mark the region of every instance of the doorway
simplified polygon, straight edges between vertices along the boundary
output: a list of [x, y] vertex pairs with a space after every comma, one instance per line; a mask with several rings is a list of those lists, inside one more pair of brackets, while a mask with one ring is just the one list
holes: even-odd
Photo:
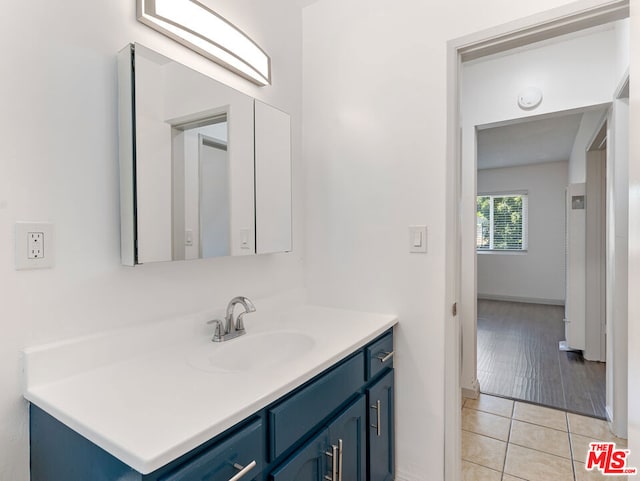
[[[467, 119], [461, 112], [458, 95], [463, 86], [464, 78], [460, 71], [463, 62], [521, 47], [540, 40], [553, 38], [563, 33], [580, 31], [589, 26], [600, 25], [615, 19], [626, 18], [628, 14], [628, 2], [616, 2], [600, 6], [575, 4], [450, 42], [449, 47], [449, 71], [451, 88], [449, 94], [448, 157], [451, 163], [448, 176], [452, 203], [450, 212], [453, 219], [457, 219], [460, 211], [462, 218], [462, 223], [450, 222], [449, 230], [451, 248], [448, 254], [448, 263], [457, 274], [448, 281], [448, 299], [454, 306], [452, 313], [454, 322], [446, 326], [447, 352], [447, 377], [460, 380], [460, 384], [447, 383], [446, 404], [452, 407], [446, 414], [446, 424], [451, 427], [459, 426], [459, 388], [468, 396], [479, 393], [478, 379], [468, 373], [476, 371], [476, 356], [460, 355], [462, 351], [476, 345], [475, 332], [473, 328], [473, 338], [469, 339], [465, 323], [472, 319], [475, 324], [475, 298], [465, 297], [465, 285], [472, 276], [475, 283], [475, 235], [465, 235], [465, 218], [474, 218], [476, 205], [475, 192], [475, 165], [471, 166], [474, 174], [469, 175], [469, 166], [458, 162], [469, 153], [469, 143], [464, 138]], [[460, 469], [459, 446], [459, 430], [445, 434], [445, 453], [447, 470], [446, 479], [458, 479]], [[619, 409], [616, 415], [617, 420], [622, 417], [623, 410]], [[626, 384], [626, 379], [618, 378], [618, 385]], [[473, 370], [466, 369], [466, 363], [472, 363]], [[471, 125], [475, 132], [475, 126], [484, 122], [476, 122]], [[475, 137], [472, 145], [471, 150], [475, 149]], [[483, 98], [477, 98], [478, 103], [482, 103]], [[457, 412], [453, 411], [453, 406], [458, 406]], [[468, 223], [475, 229], [475, 222]], [[466, 311], [473, 310], [471, 317]]]
[[[605, 190], [593, 190], [587, 197], [590, 203], [585, 203], [585, 182], [575, 171], [587, 172], [587, 182], [597, 169], [585, 167], [593, 156], [587, 152], [587, 141], [599, 132], [610, 105], [597, 105], [586, 108], [510, 121], [497, 126], [477, 126], [476, 216], [477, 334], [477, 374], [481, 392], [565, 410], [606, 420], [604, 350], [605, 335], [601, 325], [606, 316], [596, 314], [600, 304], [592, 302], [594, 328], [585, 317], [585, 297], [594, 301], [604, 296], [604, 283], [598, 283], [593, 273], [585, 274], [592, 263], [585, 263], [585, 247], [594, 236], [600, 246], [606, 230], [601, 213], [596, 197]], [[604, 249], [595, 249], [592, 255], [599, 272], [604, 269]], [[586, 295], [587, 279], [594, 281], [591, 295]], [[587, 233], [585, 218], [591, 221]]]

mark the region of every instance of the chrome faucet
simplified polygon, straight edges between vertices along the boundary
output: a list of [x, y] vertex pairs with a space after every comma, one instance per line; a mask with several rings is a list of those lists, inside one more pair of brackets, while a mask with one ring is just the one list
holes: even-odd
[[[226, 341], [245, 334], [244, 320], [243, 319], [245, 314], [255, 312], [256, 310], [254, 305], [247, 297], [241, 296], [237, 296], [232, 299], [227, 306], [226, 313], [224, 320], [224, 325], [222, 320], [216, 319], [207, 323], [216, 325], [212, 341], [217, 342]], [[235, 321], [233, 315], [236, 304], [240, 304], [244, 307], [244, 311], [238, 315], [237, 319]]]

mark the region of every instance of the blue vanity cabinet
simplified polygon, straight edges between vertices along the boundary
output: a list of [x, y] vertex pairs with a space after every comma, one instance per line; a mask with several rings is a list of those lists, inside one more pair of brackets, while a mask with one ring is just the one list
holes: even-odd
[[265, 433], [263, 419], [255, 417], [237, 426], [152, 473], [144, 475], [136, 471], [32, 404], [30, 408], [31, 481], [228, 481], [245, 469], [241, 479], [245, 481], [262, 481], [263, 477]]
[[307, 443], [301, 448], [288, 457], [286, 461], [272, 472], [269, 481], [365, 481], [366, 477], [366, 402], [365, 395], [361, 394], [352, 402], [334, 419]]
[[338, 447], [338, 458], [337, 462], [338, 476], [337, 481], [366, 481], [366, 454], [367, 450], [366, 429], [367, 417], [366, 396], [362, 394], [329, 425], [329, 445]]
[[328, 442], [328, 432], [325, 428], [306, 443], [293, 454], [281, 465], [273, 471], [269, 477], [270, 481], [326, 481], [325, 474], [330, 476], [331, 468], [331, 459], [327, 453], [330, 453]]
[[268, 415], [270, 431], [270, 454], [272, 460], [277, 458], [317, 425], [325, 420], [361, 388], [364, 383], [364, 368], [365, 362], [363, 352], [358, 353], [304, 387], [287, 399], [277, 404], [268, 410]]
[[393, 434], [393, 361], [392, 357], [393, 337], [391, 330], [358, 349], [309, 381], [220, 434], [164, 466], [148, 474], [138, 472], [33, 404], [30, 409], [31, 481], [392, 481], [394, 475]]
[[211, 449], [157, 479], [160, 481], [228, 481], [236, 476], [244, 481], [252, 481], [261, 479], [263, 447], [263, 432], [261, 420], [256, 420], [226, 440], [218, 443]]
[[368, 431], [367, 435], [368, 447], [368, 463], [369, 481], [392, 481], [394, 477], [394, 373], [392, 368], [366, 389], [368, 409]]
[[393, 367], [393, 358], [394, 354], [393, 341], [393, 336], [391, 332], [389, 332], [366, 347], [366, 358], [367, 380], [371, 380], [379, 374], [388, 369]]

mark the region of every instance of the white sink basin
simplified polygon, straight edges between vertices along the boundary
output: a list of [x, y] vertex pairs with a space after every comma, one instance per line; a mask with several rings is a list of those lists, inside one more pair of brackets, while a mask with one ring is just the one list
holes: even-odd
[[266, 333], [254, 334], [249, 333], [237, 338], [219, 343], [212, 342], [208, 345], [202, 347], [188, 356], [187, 361], [191, 366], [201, 370], [212, 372], [235, 372], [256, 371], [269, 369], [279, 364], [290, 362], [295, 360], [315, 346], [315, 341], [309, 336], [303, 333], [286, 331], [279, 331]]

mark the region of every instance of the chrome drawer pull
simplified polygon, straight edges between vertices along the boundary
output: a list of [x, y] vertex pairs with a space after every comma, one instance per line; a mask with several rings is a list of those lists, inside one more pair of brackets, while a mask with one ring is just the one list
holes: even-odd
[[233, 466], [234, 468], [239, 470], [239, 472], [231, 478], [230, 477], [229, 481], [237, 481], [243, 477], [257, 465], [256, 461], [254, 460], [246, 466], [244, 467], [237, 463], [236, 462]]
[[339, 449], [339, 466], [338, 477], [338, 481], [344, 481], [342, 480], [343, 474], [343, 440], [339, 438], [339, 445], [338, 443]]
[[325, 452], [325, 456], [326, 455], [332, 458], [332, 476], [326, 475], [323, 478], [327, 481], [338, 481], [337, 476], [337, 454], [338, 446], [332, 444], [332, 451]]
[[384, 352], [378, 355], [377, 358], [377, 359], [381, 361], [381, 363], [384, 363], [394, 356], [394, 351], [390, 351], [392, 352]]
[[371, 409], [376, 409], [377, 413], [377, 425], [371, 424], [370, 428], [371, 427], [376, 429], [377, 436], [380, 437], [381, 435], [381, 401], [377, 400], [375, 405], [370, 405]]

